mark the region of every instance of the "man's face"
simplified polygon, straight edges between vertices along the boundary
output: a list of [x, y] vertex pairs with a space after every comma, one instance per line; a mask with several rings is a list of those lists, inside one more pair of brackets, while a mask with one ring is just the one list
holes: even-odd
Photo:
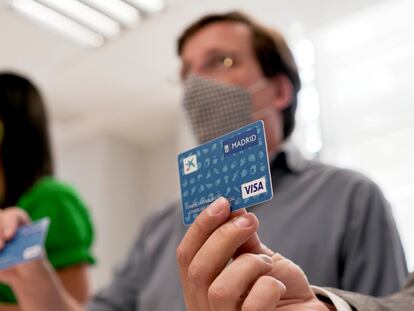
[[[264, 80], [265, 78], [256, 57], [252, 46], [250, 29], [245, 25], [241, 23], [231, 22], [217, 22], [206, 26], [191, 36], [184, 45], [181, 53], [182, 65], [181, 76], [183, 80], [190, 74], [195, 74], [203, 77], [237, 85], [242, 87], [249, 88], [259, 81]], [[277, 143], [280, 139], [272, 136], [279, 136], [280, 133], [275, 134], [275, 128], [281, 128], [280, 113], [272, 107], [274, 99], [276, 95], [276, 84], [269, 82], [266, 86], [252, 95], [252, 109], [253, 113], [252, 120], [264, 119], [266, 128], [269, 152], [274, 148], [273, 144]], [[266, 117], [257, 112], [263, 112], [265, 108], [271, 108], [266, 110]]]

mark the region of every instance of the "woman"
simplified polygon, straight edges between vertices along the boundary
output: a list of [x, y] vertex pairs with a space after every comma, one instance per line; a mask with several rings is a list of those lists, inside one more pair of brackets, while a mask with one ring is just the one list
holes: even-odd
[[[93, 229], [88, 211], [76, 192], [71, 187], [56, 180], [53, 176], [53, 166], [49, 140], [47, 118], [41, 96], [34, 85], [23, 77], [10, 73], [1, 73], [0, 78], [0, 208], [5, 209], [16, 206], [25, 210], [33, 220], [49, 217], [51, 221], [45, 247], [47, 255], [51, 263], [56, 270], [62, 282], [70, 294], [81, 303], [85, 302], [88, 296], [88, 289], [87, 266], [95, 262], [90, 250], [93, 239]], [[0, 310], [19, 310], [13, 293], [7, 285], [0, 284]]]

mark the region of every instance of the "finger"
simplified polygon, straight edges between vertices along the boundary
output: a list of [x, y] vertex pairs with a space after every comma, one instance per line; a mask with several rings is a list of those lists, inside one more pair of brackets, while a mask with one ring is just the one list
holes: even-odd
[[[201, 310], [204, 308], [208, 308], [208, 304], [201, 306], [192, 294], [191, 290], [189, 287], [188, 272], [188, 268], [194, 256], [212, 232], [230, 217], [230, 206], [228, 201], [223, 198], [219, 198], [203, 211], [195, 220], [188, 230], [177, 248], [176, 255], [185, 302], [187, 310]], [[207, 303], [204, 300], [203, 303]]]
[[[235, 258], [242, 254], [247, 253], [260, 254], [264, 254], [269, 256], [273, 256], [274, 252], [261, 242], [259, 235], [255, 233], [241, 246], [240, 246], [236, 253], [234, 257]], [[244, 208], [240, 210], [235, 211], [237, 212], [232, 212], [232, 217], [239, 216], [238, 212], [241, 211], [242, 214], [247, 212]]]
[[244, 254], [236, 259], [223, 270], [220, 274], [213, 282], [208, 290], [208, 297], [211, 309], [215, 311], [224, 310], [238, 310], [244, 301], [243, 294], [249, 290], [259, 277], [271, 271], [272, 267], [272, 258], [266, 255]]
[[230, 206], [228, 201], [225, 198], [221, 197], [211, 204], [197, 216], [193, 224], [189, 228], [177, 249], [177, 259], [179, 266], [185, 269], [190, 263], [195, 254], [208, 238], [212, 232], [229, 218], [230, 214]]
[[256, 311], [254, 310], [266, 311], [275, 310], [280, 299], [284, 295], [286, 291], [286, 287], [281, 282], [274, 278], [270, 276], [261, 276], [253, 286], [247, 296], [242, 305], [241, 310], [244, 311]]
[[234, 212], [230, 212], [230, 205], [226, 198], [221, 197], [215, 201], [198, 216], [188, 230], [177, 249], [177, 253], [176, 255], [179, 266], [186, 270], [191, 261], [195, 255], [208, 238], [216, 229], [230, 218], [234, 218], [246, 213], [247, 213], [245, 209], [240, 209]]
[[22, 226], [23, 225], [28, 224], [30, 223], [30, 219], [26, 212], [21, 209], [17, 208], [8, 208], [8, 212], [4, 215], [3, 220], [3, 238], [7, 241], [13, 238], [18, 228]]
[[254, 233], [243, 245], [239, 247], [234, 257], [235, 258], [240, 255], [246, 253], [260, 254], [264, 254], [270, 256], [271, 256], [275, 253], [273, 251], [269, 249], [266, 245], [262, 243], [257, 233]]
[[248, 212], [246, 210], [245, 208], [241, 208], [243, 209], [239, 209], [235, 211], [232, 211], [230, 217], [230, 218], [234, 218], [242, 215]]
[[196, 299], [204, 304], [208, 304], [208, 289], [213, 281], [224, 268], [239, 247], [248, 240], [250, 236], [254, 233], [258, 226], [258, 219], [251, 213], [247, 213], [230, 220], [214, 231], [194, 257], [188, 269], [188, 277], [189, 285]]
[[287, 292], [284, 298], [287, 299], [300, 299], [304, 300], [310, 299], [314, 297], [314, 293], [310, 288], [307, 278], [302, 269], [296, 264], [290, 260], [277, 253], [272, 256], [273, 262], [273, 268], [269, 275], [279, 280], [284, 283], [287, 288]]

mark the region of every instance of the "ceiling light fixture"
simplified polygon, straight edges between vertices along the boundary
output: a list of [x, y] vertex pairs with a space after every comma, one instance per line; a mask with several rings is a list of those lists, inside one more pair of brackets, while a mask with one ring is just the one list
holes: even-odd
[[74, 39], [85, 46], [94, 47], [101, 46], [106, 39], [111, 39], [120, 34], [121, 31], [136, 26], [142, 17], [147, 17], [152, 13], [160, 12], [164, 7], [164, 0], [9, 0], [11, 6], [22, 14], [43, 24], [61, 33]]
[[107, 15], [120, 22], [125, 26], [130, 27], [137, 25], [140, 19], [140, 15], [138, 11], [132, 6], [120, 0], [81, 0], [85, 3], [89, 5], [98, 9]]
[[128, 0], [131, 4], [135, 5], [138, 8], [146, 12], [147, 13], [155, 13], [160, 11], [164, 8], [165, 4], [165, 0]]
[[75, 40], [80, 44], [87, 47], [98, 47], [102, 45], [104, 41], [103, 36], [88, 29], [70, 19], [35, 1], [31, 0], [12, 0], [11, 5], [22, 14], [30, 18]]
[[117, 22], [84, 4], [76, 0], [40, 0], [39, 2], [69, 17], [91, 29], [100, 33], [106, 37], [111, 38], [117, 35], [120, 31], [120, 26]]

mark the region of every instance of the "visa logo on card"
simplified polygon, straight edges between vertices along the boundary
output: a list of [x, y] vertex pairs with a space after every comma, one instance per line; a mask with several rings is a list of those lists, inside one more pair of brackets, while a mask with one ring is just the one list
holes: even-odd
[[241, 186], [242, 190], [242, 198], [244, 199], [261, 194], [267, 192], [266, 186], [266, 182], [265, 177], [246, 183]]
[[223, 196], [229, 200], [232, 211], [247, 207], [270, 200], [273, 196], [269, 163], [263, 121], [257, 121], [178, 155], [178, 160], [184, 225], [188, 225], [192, 223], [198, 214], [218, 197]]

